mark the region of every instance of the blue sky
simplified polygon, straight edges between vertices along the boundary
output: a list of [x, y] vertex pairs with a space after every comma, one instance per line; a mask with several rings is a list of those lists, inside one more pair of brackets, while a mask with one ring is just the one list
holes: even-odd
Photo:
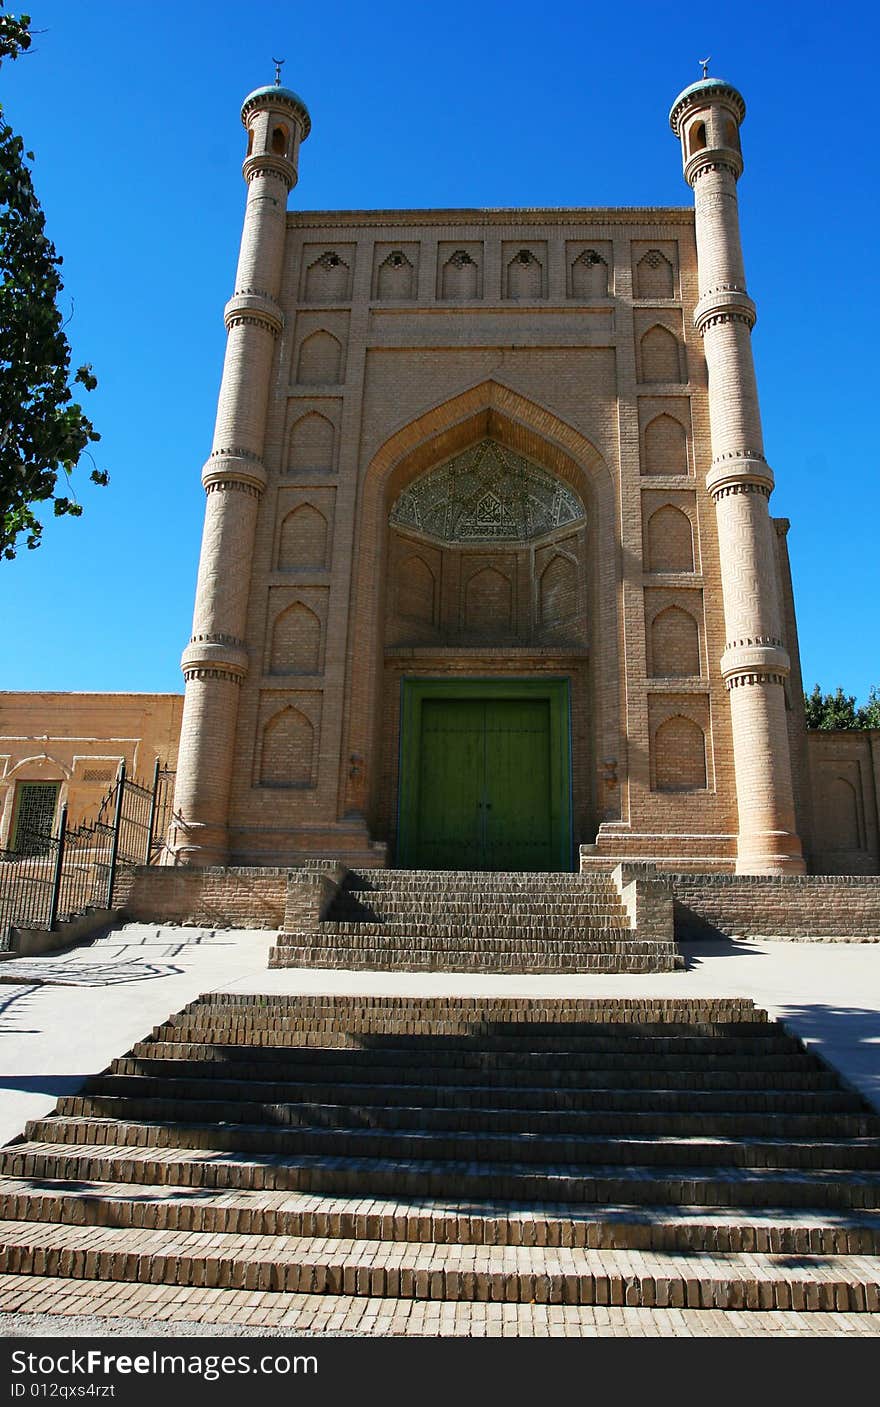
[[243, 210], [241, 101], [250, 89], [272, 79], [271, 56], [285, 56], [284, 80], [302, 94], [314, 119], [291, 208], [690, 204], [666, 114], [677, 92], [699, 75], [697, 58], [712, 54], [711, 71], [737, 84], [748, 102], [740, 199], [748, 281], [760, 313], [754, 339], [767, 452], [778, 482], [771, 511], [788, 518], [805, 681], [864, 696], [880, 675], [877, 622], [880, 497], [877, 439], [878, 214], [877, 13], [871, 6], [767, 3], [709, 6], [498, 3], [444, 6], [394, 0], [310, 6], [268, 0], [258, 8], [229, 3], [30, 0], [36, 50], [0, 73], [6, 116], [36, 154], [34, 179], [63, 268], [74, 358], [92, 362], [100, 384], [86, 406], [102, 436], [96, 459], [112, 475], [109, 489], [92, 488], [85, 466], [74, 477], [85, 516], [48, 522], [42, 548], [0, 565], [1, 688], [180, 691], [179, 655], [189, 633], [204, 500], [198, 477], [210, 445], [224, 345], [222, 307], [231, 291]]

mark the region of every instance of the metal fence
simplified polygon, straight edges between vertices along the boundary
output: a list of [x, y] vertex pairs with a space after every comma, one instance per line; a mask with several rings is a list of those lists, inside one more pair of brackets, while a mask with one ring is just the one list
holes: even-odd
[[59, 922], [98, 908], [110, 908], [118, 866], [159, 863], [162, 858], [167, 830], [171, 819], [174, 772], [156, 763], [151, 786], [128, 778], [124, 763], [94, 818], [75, 827], [68, 826], [66, 805], [62, 807], [56, 835], [18, 825], [16, 833], [16, 850], [0, 849], [0, 949], [8, 948], [13, 928], [53, 930]]

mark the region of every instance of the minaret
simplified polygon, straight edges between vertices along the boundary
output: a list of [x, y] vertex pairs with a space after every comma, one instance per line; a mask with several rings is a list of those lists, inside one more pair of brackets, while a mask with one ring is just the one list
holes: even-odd
[[276, 64], [276, 84], [254, 90], [245, 100], [240, 115], [249, 137], [243, 173], [248, 189], [235, 290], [224, 312], [228, 336], [212, 451], [202, 473], [206, 504], [192, 637], [181, 659], [186, 682], [171, 844], [179, 864], [218, 865], [228, 859], [228, 814], [239, 691], [250, 665], [244, 640], [250, 575], [259, 502], [267, 483], [263, 451], [271, 371], [283, 315], [279, 302], [285, 241], [287, 196], [296, 183], [299, 146], [311, 130], [309, 114], [298, 94], [280, 84], [280, 65]]
[[671, 130], [681, 139], [685, 180], [694, 188], [700, 297], [693, 318], [703, 340], [707, 365], [712, 462], [706, 481], [716, 507], [727, 645], [719, 661], [730, 699], [739, 822], [737, 872], [756, 874], [800, 873], [804, 866], [795, 820], [784, 688], [791, 664], [782, 636], [782, 616], [769, 505], [774, 476], [765, 458], [751, 344], [756, 309], [746, 290], [739, 226], [736, 184], [743, 168], [738, 129], [745, 116], [745, 102], [734, 86], [705, 76], [679, 94], [670, 113]]

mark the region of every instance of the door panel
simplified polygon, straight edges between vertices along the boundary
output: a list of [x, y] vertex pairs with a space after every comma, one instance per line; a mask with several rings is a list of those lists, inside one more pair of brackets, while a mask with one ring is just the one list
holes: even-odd
[[475, 856], [480, 849], [481, 809], [485, 715], [483, 702], [475, 700], [438, 700], [424, 700], [422, 708], [419, 759], [419, 786], [418, 833], [415, 863], [418, 868], [467, 869], [476, 867]]
[[546, 870], [552, 868], [553, 859], [550, 770], [550, 719], [549, 700], [490, 700], [485, 703], [484, 766], [485, 821], [482, 868], [492, 870]]

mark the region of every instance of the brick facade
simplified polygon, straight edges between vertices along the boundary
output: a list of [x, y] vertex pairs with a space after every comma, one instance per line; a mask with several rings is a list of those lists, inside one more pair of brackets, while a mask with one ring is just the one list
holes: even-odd
[[93, 816], [116, 777], [119, 764], [124, 761], [129, 776], [150, 781], [156, 760], [172, 770], [176, 768], [183, 698], [172, 694], [96, 694], [73, 692], [0, 692], [0, 848], [10, 845], [14, 838], [16, 815], [22, 787], [37, 781], [57, 785], [54, 818], [66, 802], [71, 827]]
[[[756, 312], [746, 290], [736, 205], [744, 99], [721, 79], [705, 79], [681, 93], [670, 114], [694, 208], [286, 212], [310, 118], [299, 96], [275, 85], [245, 99], [247, 201], [212, 452], [202, 473], [207, 505], [192, 635], [182, 660], [186, 686], [171, 851], [179, 865], [287, 868], [328, 855], [356, 868], [393, 864], [397, 847], [403, 681], [566, 678], [571, 700], [572, 853], [583, 869], [651, 859], [669, 868], [762, 874], [878, 869], [878, 769], [874, 741], [807, 741], [784, 521], [769, 516], [773, 476], [764, 454], [750, 338]], [[555, 518], [525, 508], [522, 530], [439, 533], [401, 510], [410, 496], [484, 447], [528, 483], [553, 487]]]

